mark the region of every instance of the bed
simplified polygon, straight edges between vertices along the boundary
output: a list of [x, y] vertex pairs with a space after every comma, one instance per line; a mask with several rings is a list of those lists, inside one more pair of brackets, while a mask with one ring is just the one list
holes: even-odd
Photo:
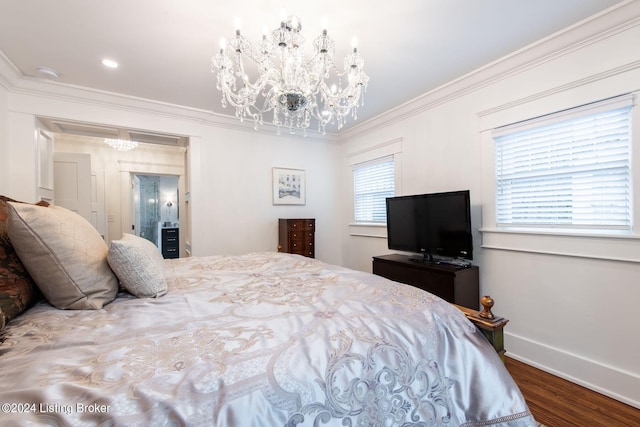
[[[30, 237], [15, 231], [23, 225], [51, 250], [52, 242], [25, 211], [46, 218], [55, 217], [55, 227], [44, 220], [45, 230], [56, 229], [59, 236], [78, 226], [69, 248], [56, 248], [53, 257], [75, 250], [88, 232], [70, 212], [10, 202], [8, 206], [8, 236], [19, 260], [44, 297], [8, 319], [0, 335], [0, 425], [144, 426], [537, 426], [522, 396], [491, 344], [459, 310], [436, 296], [407, 285], [297, 255], [271, 252], [161, 260], [142, 239], [127, 235], [106, 249], [103, 261], [116, 279], [116, 292], [98, 293], [98, 307], [60, 309], [48, 282], [55, 277], [42, 258], [20, 247]], [[66, 268], [71, 271], [88, 263], [92, 274], [96, 268], [85, 247]]]

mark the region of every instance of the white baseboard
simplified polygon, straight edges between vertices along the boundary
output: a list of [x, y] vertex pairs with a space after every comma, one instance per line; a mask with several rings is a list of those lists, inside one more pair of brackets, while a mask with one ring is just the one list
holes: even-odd
[[508, 356], [532, 366], [590, 389], [637, 408], [640, 408], [640, 375], [622, 370], [546, 345], [505, 331], [505, 345]]

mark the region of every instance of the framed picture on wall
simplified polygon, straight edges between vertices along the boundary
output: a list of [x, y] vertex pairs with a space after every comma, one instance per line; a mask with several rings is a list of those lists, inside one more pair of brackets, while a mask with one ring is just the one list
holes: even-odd
[[305, 189], [306, 183], [305, 171], [298, 169], [277, 168], [273, 167], [273, 205], [304, 205], [306, 202], [306, 193]]

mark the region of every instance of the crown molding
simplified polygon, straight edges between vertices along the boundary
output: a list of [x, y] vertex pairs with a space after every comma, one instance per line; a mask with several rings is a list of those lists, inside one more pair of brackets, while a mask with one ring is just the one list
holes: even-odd
[[18, 70], [15, 66], [6, 56], [2, 50], [0, 50], [0, 85], [8, 91], [10, 91], [16, 86], [19, 79], [20, 74]]
[[640, 0], [626, 0], [586, 19], [544, 38], [432, 90], [375, 117], [338, 134], [338, 141], [342, 143], [352, 139], [370, 134], [478, 90], [527, 71], [553, 60], [574, 52], [640, 25]]

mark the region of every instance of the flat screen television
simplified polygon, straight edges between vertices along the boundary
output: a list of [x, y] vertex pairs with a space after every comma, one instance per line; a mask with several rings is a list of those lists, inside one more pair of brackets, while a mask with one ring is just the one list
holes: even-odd
[[389, 249], [422, 254], [422, 260], [429, 261], [436, 259], [473, 259], [473, 245], [471, 229], [470, 200], [469, 190], [394, 197], [386, 199], [388, 244]]

